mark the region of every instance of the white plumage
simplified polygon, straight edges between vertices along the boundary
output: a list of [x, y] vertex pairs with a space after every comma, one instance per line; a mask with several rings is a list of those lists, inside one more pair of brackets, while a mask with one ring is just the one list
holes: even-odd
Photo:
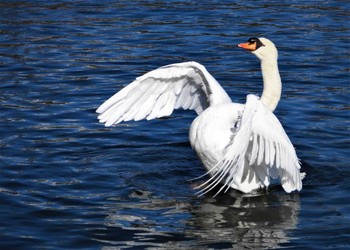
[[277, 62], [277, 50], [270, 40], [263, 38], [250, 38], [247, 43], [242, 43], [237, 46], [250, 51], [260, 59], [264, 84], [264, 90], [261, 98], [254, 95], [248, 95], [245, 105], [233, 103], [230, 98], [221, 86], [200, 63], [192, 62], [178, 63], [159, 68], [143, 75], [111, 97], [97, 109], [99, 121], [107, 126], [130, 120], [152, 119], [170, 115], [174, 110], [179, 108], [195, 110], [198, 116], [191, 125], [189, 136], [191, 145], [206, 169], [210, 177], [206, 182], [197, 187], [201, 195], [211, 190], [220, 183], [223, 184], [217, 193], [232, 188], [248, 193], [269, 186], [271, 178], [280, 179], [282, 186], [286, 192], [302, 189], [302, 179], [304, 174], [300, 172], [300, 165], [294, 148], [283, 128], [273, 112], [277, 105], [281, 95], [281, 82]]
[[219, 84], [207, 71], [201, 64], [194, 62], [186, 62], [164, 66], [152, 71], [140, 77], [110, 98], [97, 109], [97, 113], [100, 113], [99, 120], [107, 126], [119, 123], [123, 121], [138, 120], [145, 119], [149, 120], [165, 116], [169, 116], [174, 110], [179, 108], [195, 110], [197, 114], [201, 114], [203, 110], [213, 105], [232, 102], [229, 97]]

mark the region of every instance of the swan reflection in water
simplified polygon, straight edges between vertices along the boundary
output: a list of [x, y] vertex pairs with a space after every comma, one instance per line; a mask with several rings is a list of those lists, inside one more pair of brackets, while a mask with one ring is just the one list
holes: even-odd
[[[154, 198], [151, 194], [143, 191], [134, 191], [130, 197], [136, 200], [132, 203], [118, 200], [116, 207], [110, 208], [110, 213], [106, 220], [106, 227], [119, 227], [121, 234], [124, 230], [131, 231], [136, 230], [135, 234], [122, 244], [133, 246], [140, 246], [144, 245], [163, 248], [177, 247], [195, 249], [199, 246], [204, 247], [215, 247], [223, 244], [227, 247], [256, 249], [271, 248], [279, 247], [281, 243], [289, 243], [288, 231], [296, 227], [300, 205], [298, 193], [286, 194], [281, 190], [273, 193], [256, 195], [245, 195], [232, 191], [230, 195], [220, 195], [214, 198], [208, 197], [198, 200], [193, 200], [189, 203], [183, 201]], [[120, 245], [121, 238], [117, 237], [108, 243]]]
[[208, 198], [196, 205], [192, 211], [193, 217], [188, 224], [196, 228], [190, 232], [203, 242], [231, 242], [232, 246], [253, 249], [270, 248], [277, 247], [282, 243], [287, 243], [289, 240], [288, 235], [288, 231], [296, 227], [300, 206], [298, 194], [289, 195], [281, 194], [274, 194], [254, 196], [244, 195], [238, 196], [236, 192], [234, 196], [222, 196], [215, 200]]

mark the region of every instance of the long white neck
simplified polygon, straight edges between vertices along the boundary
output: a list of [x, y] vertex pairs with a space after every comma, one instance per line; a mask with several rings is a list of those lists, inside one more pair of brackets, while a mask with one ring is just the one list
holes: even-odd
[[263, 79], [263, 90], [262, 95], [260, 99], [271, 111], [274, 111], [277, 106], [281, 96], [282, 86], [281, 80], [278, 68], [277, 57], [276, 59], [270, 60], [261, 60], [261, 68]]

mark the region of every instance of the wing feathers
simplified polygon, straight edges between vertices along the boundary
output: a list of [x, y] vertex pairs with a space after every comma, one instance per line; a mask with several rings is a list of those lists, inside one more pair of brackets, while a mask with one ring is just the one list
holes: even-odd
[[[261, 165], [262, 161], [263, 161], [264, 153], [264, 140], [262, 136], [260, 134], [259, 139], [259, 141], [258, 148], [259, 146], [258, 155], [257, 165]], [[254, 165], [254, 162], [253, 163]]]
[[[205, 190], [206, 192], [215, 186], [225, 178], [223, 182], [227, 189], [231, 186], [239, 187], [241, 183], [249, 181], [260, 181], [263, 185], [268, 186], [270, 182], [270, 177], [275, 178], [279, 177], [282, 185], [286, 192], [291, 192], [295, 190], [301, 190], [302, 186], [302, 179], [304, 175], [300, 173], [300, 165], [294, 148], [280, 123], [273, 113], [265, 107], [263, 103], [254, 95], [248, 95], [244, 111], [242, 115], [242, 121], [238, 131], [228, 147], [228, 149], [222, 160], [217, 163], [214, 167], [216, 171], [210, 180], [211, 184], [210, 188]], [[254, 175], [247, 176], [248, 171], [252, 171], [256, 177], [254, 180]], [[247, 189], [244, 191], [253, 191]], [[223, 186], [219, 191], [223, 190]]]
[[252, 146], [251, 153], [250, 162], [249, 160], [249, 165], [251, 165], [256, 161], [258, 152], [258, 142], [257, 144], [258, 136], [255, 134], [253, 134]]
[[170, 115], [175, 108], [179, 108], [195, 110], [199, 114], [210, 105], [232, 102], [227, 94], [217, 82], [201, 64], [194, 62], [181, 63], [169, 65], [162, 67], [147, 73], [139, 77], [110, 98], [95, 111], [100, 114], [98, 119], [107, 126], [113, 125], [123, 121], [147, 119], [152, 119]]

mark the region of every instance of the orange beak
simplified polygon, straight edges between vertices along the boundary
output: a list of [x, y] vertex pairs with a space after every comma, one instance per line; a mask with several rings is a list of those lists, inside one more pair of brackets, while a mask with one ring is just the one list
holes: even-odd
[[256, 43], [241, 43], [237, 45], [239, 47], [249, 51], [255, 51], [256, 49]]

